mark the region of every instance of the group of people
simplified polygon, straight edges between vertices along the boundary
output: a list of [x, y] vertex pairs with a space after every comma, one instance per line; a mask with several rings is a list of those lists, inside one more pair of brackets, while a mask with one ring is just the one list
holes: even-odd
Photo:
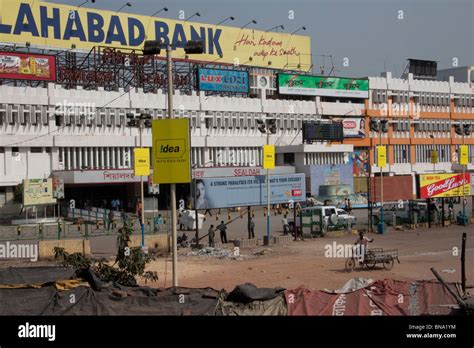
[[[223, 220], [219, 225], [215, 227], [211, 224], [208, 231], [209, 246], [214, 248], [215, 244], [215, 234], [216, 230], [220, 231], [220, 235], [221, 243], [228, 243], [227, 234], [227, 225]], [[253, 216], [249, 221], [248, 227], [249, 239], [254, 239], [255, 237], [255, 224]]]

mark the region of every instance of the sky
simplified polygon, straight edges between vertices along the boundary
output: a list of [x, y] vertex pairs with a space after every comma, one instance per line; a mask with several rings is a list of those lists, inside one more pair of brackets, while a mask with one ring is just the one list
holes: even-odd
[[[194, 17], [199, 22], [215, 24], [227, 17], [233, 16], [236, 20], [226, 22], [225, 25], [240, 27], [254, 19], [258, 22], [252, 28], [264, 30], [280, 25], [286, 28], [282, 31], [290, 33], [303, 25], [308, 29], [297, 33], [310, 36], [315, 74], [328, 73], [334, 64], [333, 75], [350, 77], [379, 76], [382, 71], [391, 71], [395, 77], [400, 77], [406, 66], [408, 58], [434, 60], [438, 62], [438, 69], [451, 68], [456, 61], [459, 66], [474, 65], [474, 0], [266, 0], [130, 0], [132, 7], [128, 7], [121, 11], [145, 15], [153, 13], [165, 6], [169, 11], [160, 13], [159, 17], [178, 19], [179, 11], [183, 10], [187, 18], [197, 11], [201, 14], [200, 18]], [[116, 11], [127, 1], [123, 0], [96, 0], [95, 4], [89, 3], [83, 6]], [[78, 6], [85, 0], [47, 0], [51, 2]], [[294, 19], [289, 18], [289, 11], [293, 11]]]

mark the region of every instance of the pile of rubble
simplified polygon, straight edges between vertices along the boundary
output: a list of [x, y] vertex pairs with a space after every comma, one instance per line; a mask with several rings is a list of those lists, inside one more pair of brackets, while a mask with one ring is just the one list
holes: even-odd
[[204, 248], [196, 250], [194, 250], [188, 253], [187, 256], [207, 256], [221, 258], [226, 258], [234, 260], [242, 260], [249, 256], [243, 255], [241, 255], [238, 248], [234, 248], [233, 250], [216, 248], [212, 247], [204, 247]]

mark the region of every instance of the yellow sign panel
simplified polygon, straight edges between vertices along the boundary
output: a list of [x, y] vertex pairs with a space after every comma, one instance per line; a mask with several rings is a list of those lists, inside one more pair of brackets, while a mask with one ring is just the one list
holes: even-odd
[[436, 150], [431, 150], [431, 163], [433, 164], [437, 164], [439, 160], [438, 159], [438, 151]]
[[137, 176], [149, 176], [150, 174], [150, 156], [149, 149], [147, 148], [137, 148], [135, 149], [134, 150], [134, 175]]
[[52, 179], [51, 178], [47, 179], [29, 179], [23, 180], [23, 206], [39, 205], [48, 204], [52, 204], [56, 203], [56, 199], [53, 196], [53, 188]]
[[41, 47], [70, 49], [72, 44], [76, 44], [76, 49], [88, 51], [97, 46], [141, 50], [146, 40], [156, 40], [171, 44], [176, 48], [175, 57], [184, 57], [183, 47], [188, 40], [201, 40], [205, 42], [205, 54], [199, 55], [197, 59], [205, 61], [214, 61], [219, 59], [219, 63], [229, 63], [265, 67], [269, 67], [270, 63], [272, 68], [309, 71], [311, 67], [311, 57], [310, 38], [305, 36], [271, 32], [208, 24], [122, 13], [30, 0], [0, 0], [0, 42], [11, 43], [30, 43]]
[[378, 167], [385, 167], [387, 162], [386, 153], [386, 147], [384, 146], [377, 146], [377, 148], [378, 160], [377, 158]]
[[156, 184], [191, 183], [190, 148], [190, 134], [189, 119], [185, 118], [179, 119], [168, 119], [152, 120], [152, 127], [153, 157], [153, 182]]
[[460, 148], [460, 154], [459, 158], [460, 162], [459, 161], [460, 165], [467, 165], [469, 162], [468, 146], [466, 145], [461, 145]]
[[263, 158], [264, 156], [263, 167], [265, 169], [274, 169], [275, 167], [275, 146], [273, 145], [264, 145], [263, 148]]

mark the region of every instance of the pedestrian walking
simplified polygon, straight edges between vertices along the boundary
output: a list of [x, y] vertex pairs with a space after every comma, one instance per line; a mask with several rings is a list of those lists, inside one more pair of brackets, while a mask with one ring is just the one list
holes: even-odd
[[289, 224], [287, 219], [287, 215], [285, 214], [282, 219], [282, 221], [283, 231], [284, 235], [288, 235], [289, 231]]
[[108, 224], [107, 229], [110, 230], [113, 226], [114, 214], [112, 210], [110, 210], [108, 214]]
[[352, 205], [350, 199], [347, 199], [347, 211], [350, 215], [352, 211]]
[[227, 238], [226, 231], [227, 227], [223, 220], [222, 222], [221, 220], [221, 224], [216, 227], [220, 232], [220, 236], [222, 244], [223, 243], [227, 243]]
[[209, 247], [214, 247], [215, 245], [214, 238], [215, 236], [214, 225], [211, 225], [208, 231]]
[[252, 217], [249, 222], [249, 239], [254, 239], [255, 237], [254, 229], [255, 227], [254, 218]]

